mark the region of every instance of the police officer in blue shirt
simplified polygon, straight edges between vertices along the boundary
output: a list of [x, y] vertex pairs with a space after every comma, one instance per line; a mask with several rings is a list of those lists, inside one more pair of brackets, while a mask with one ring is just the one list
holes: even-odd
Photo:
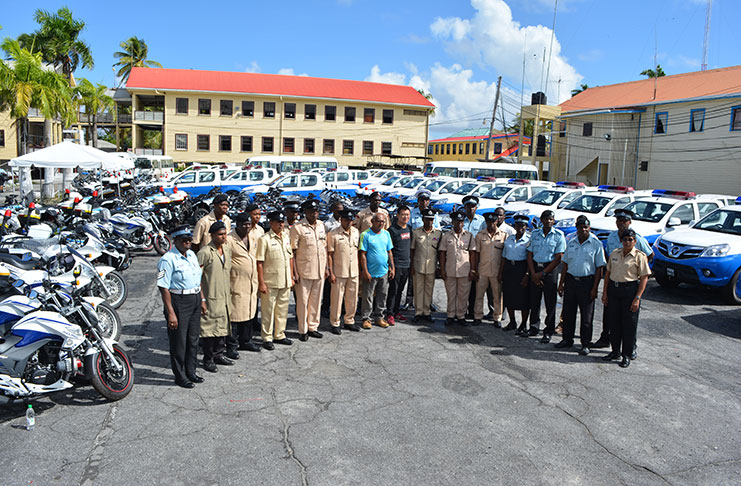
[[[517, 328], [516, 335], [524, 337], [528, 337], [527, 324], [530, 309], [528, 284], [529, 280], [527, 250], [530, 240], [530, 235], [526, 232], [529, 224], [529, 218], [525, 215], [514, 215], [514, 227], [515, 233], [507, 238], [504, 243], [503, 256], [503, 262], [500, 268], [500, 279], [502, 283], [503, 297], [503, 303], [507, 310], [509, 317], [509, 325], [503, 329], [508, 332]], [[521, 326], [517, 327], [515, 315], [516, 310], [521, 310]]]
[[[421, 189], [416, 193], [417, 201], [417, 206], [411, 209], [409, 224], [412, 230], [419, 228], [423, 226], [423, 221], [422, 212], [427, 209], [429, 209], [430, 204], [431, 192], [426, 189]], [[437, 214], [436, 213], [433, 222], [433, 229], [440, 229], [440, 222]]]
[[174, 244], [172, 249], [162, 256], [158, 264], [157, 282], [164, 306], [164, 313], [167, 324], [170, 349], [171, 366], [174, 374], [176, 384], [185, 388], [194, 388], [194, 383], [202, 383], [204, 379], [196, 374], [197, 354], [200, 330], [201, 301], [203, 297], [200, 286], [202, 272], [195, 253], [191, 249], [193, 236], [189, 226], [179, 226], [170, 234]]
[[[616, 219], [616, 223], [617, 229], [611, 232], [608, 236], [605, 247], [607, 257], [616, 249], [622, 248], [621, 236], [623, 232], [629, 229], [632, 221], [635, 217], [635, 213], [628, 209], [622, 208], [615, 210], [614, 215]], [[609, 327], [607, 307], [603, 307], [603, 328], [600, 337], [596, 342], [590, 344], [590, 348], [596, 349], [610, 347]], [[648, 258], [649, 264], [654, 256], [653, 250], [644, 237], [636, 233], [635, 237], [636, 241], [635, 248], [645, 254]], [[638, 354], [634, 351], [630, 359], [636, 359]]]
[[[475, 213], [479, 202], [478, 196], [467, 195], [462, 200], [465, 216], [463, 229], [471, 233], [474, 238], [482, 230], [486, 228], [486, 223], [485, 218], [481, 215]], [[475, 290], [475, 285], [472, 285], [469, 295], [466, 319], [474, 319], [473, 311], [475, 304], [476, 291]], [[493, 292], [487, 292], [487, 298], [490, 303], [493, 299]], [[490, 317], [487, 315], [487, 319]]]
[[568, 348], [573, 347], [577, 306], [580, 314], [580, 336], [581, 346], [580, 355], [587, 356], [590, 352], [589, 346], [592, 336], [592, 326], [595, 302], [597, 296], [599, 284], [606, 262], [602, 245], [599, 239], [591, 233], [590, 220], [584, 215], [580, 215], [576, 220], [576, 236], [568, 241], [562, 260], [562, 268], [558, 292], [563, 298], [563, 340], [555, 345], [556, 348]]
[[531, 276], [530, 289], [530, 336], [536, 336], [539, 332], [541, 299], [545, 300], [546, 312], [545, 326], [541, 343], [545, 344], [549, 343], [552, 335], [555, 331], [555, 312], [557, 297], [557, 274], [562, 255], [566, 248], [565, 235], [559, 230], [553, 227], [555, 220], [553, 211], [547, 210], [541, 214], [541, 228], [534, 230], [527, 250], [529, 271]]

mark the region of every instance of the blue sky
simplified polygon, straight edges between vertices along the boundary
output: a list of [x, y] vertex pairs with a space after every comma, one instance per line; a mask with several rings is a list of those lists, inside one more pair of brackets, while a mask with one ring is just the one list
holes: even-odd
[[[75, 75], [110, 85], [114, 83], [112, 54], [121, 41], [136, 34], [149, 45], [150, 58], [166, 67], [291, 74], [409, 84], [433, 94], [438, 110], [431, 122], [431, 137], [441, 137], [466, 127], [482, 127], [492, 108], [497, 75], [503, 76], [504, 112], [498, 111], [497, 120], [509, 122], [518, 110], [522, 91], [528, 104], [529, 94], [545, 85], [549, 102], [568, 99], [570, 90], [582, 83], [595, 86], [639, 79], [641, 70], [653, 67], [655, 55], [667, 75], [698, 70], [701, 62], [706, 0], [559, 0], [551, 49], [554, 0], [411, 0], [221, 1], [144, 1], [110, 2], [75, 0], [66, 2], [52, 1], [18, 2], [3, 12], [0, 35], [13, 37], [37, 28], [32, 16], [37, 8], [55, 10], [66, 4], [87, 25], [82, 38], [91, 45], [96, 65], [92, 71], [80, 70]], [[741, 3], [736, 0], [714, 0], [708, 54], [709, 69], [739, 64], [736, 21], [741, 17]], [[523, 91], [523, 58], [526, 59]]]

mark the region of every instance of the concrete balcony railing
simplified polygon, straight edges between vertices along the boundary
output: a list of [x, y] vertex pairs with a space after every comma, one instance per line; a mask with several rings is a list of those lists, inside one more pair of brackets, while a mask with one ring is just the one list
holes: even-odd
[[162, 123], [164, 118], [164, 112], [159, 111], [135, 111], [134, 116], [134, 121], [151, 122]]
[[139, 148], [135, 148], [135, 154], [138, 155], [163, 155], [163, 150], [161, 149]]

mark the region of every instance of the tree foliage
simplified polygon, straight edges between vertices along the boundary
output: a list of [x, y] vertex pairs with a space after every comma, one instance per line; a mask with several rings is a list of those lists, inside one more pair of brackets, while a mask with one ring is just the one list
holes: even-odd
[[[513, 133], [520, 134], [521, 113], [517, 113], [514, 120], [511, 124], [506, 127], [505, 132], [508, 133]], [[534, 129], [534, 120], [529, 119], [524, 121], [523, 130], [523, 135], [527, 137], [532, 137]]]
[[120, 68], [116, 74], [121, 80], [121, 85], [127, 81], [133, 67], [157, 67], [162, 68], [162, 65], [158, 62], [147, 59], [148, 53], [148, 46], [144, 40], [134, 36], [120, 43], [121, 51], [114, 52], [113, 56], [119, 60], [113, 64], [114, 68]]
[[115, 115], [115, 104], [113, 98], [106, 94], [107, 88], [105, 85], [99, 83], [95, 85], [87, 79], [81, 78], [74, 90], [76, 108], [84, 107], [87, 115], [88, 126], [92, 135], [93, 146], [97, 148], [97, 116], [106, 111], [110, 111]]
[[641, 72], [640, 75], [644, 75], [648, 77], [649, 78], [653, 78], [662, 77], [666, 75], [665, 73], [659, 64], [657, 64], [655, 72], [653, 69], [647, 69]]
[[572, 97], [588, 89], [590, 87], [586, 84], [581, 84], [580, 87], [571, 91], [571, 95]]

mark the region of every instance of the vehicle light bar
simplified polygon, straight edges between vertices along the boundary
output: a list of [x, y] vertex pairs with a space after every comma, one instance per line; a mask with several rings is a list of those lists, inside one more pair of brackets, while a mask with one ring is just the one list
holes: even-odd
[[411, 171], [401, 171], [401, 175], [411, 175], [414, 173]]
[[526, 185], [531, 183], [531, 181], [527, 179], [509, 179], [508, 182], [509, 184]]
[[300, 169], [295, 169], [291, 172], [294, 173], [300, 173], [303, 171]]
[[696, 197], [696, 193], [688, 191], [676, 191], [670, 190], [659, 189], [652, 191], [652, 197], [666, 197], [678, 199], [690, 199]]
[[599, 191], [607, 191], [621, 193], [633, 193], [635, 188], [628, 186], [624, 186], [604, 185], [599, 185], [598, 188]]
[[582, 182], [581, 182], [560, 181], [556, 183], [556, 186], [562, 187], [579, 188], [583, 188], [587, 186]]
[[488, 176], [480, 176], [475, 180], [482, 181], [496, 181], [496, 177]]
[[741, 205], [741, 196], [740, 196], [735, 200], [735, 204], [737, 205]]
[[426, 177], [437, 177], [440, 175], [437, 173], [424, 173], [426, 174], [422, 174]]

